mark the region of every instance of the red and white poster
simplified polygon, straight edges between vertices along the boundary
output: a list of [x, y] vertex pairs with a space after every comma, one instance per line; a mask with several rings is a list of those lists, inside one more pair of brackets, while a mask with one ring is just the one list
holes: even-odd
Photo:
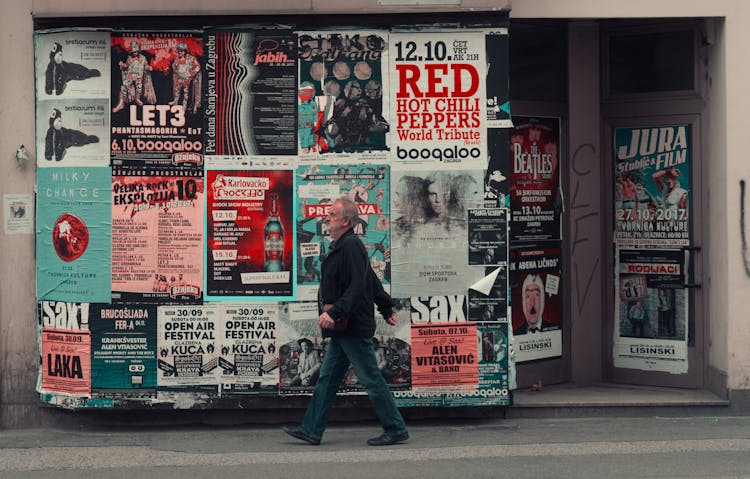
[[289, 299], [294, 297], [294, 282], [292, 273], [295, 261], [293, 246], [294, 242], [293, 214], [294, 200], [294, 178], [292, 170], [215, 170], [206, 170], [208, 190], [206, 229], [207, 233], [207, 255], [206, 288], [207, 300], [220, 300], [232, 297], [261, 297], [271, 299]]
[[42, 333], [42, 392], [55, 392], [90, 396], [91, 386], [91, 339], [89, 331], [74, 331], [43, 328]]
[[91, 395], [91, 337], [89, 327], [89, 303], [81, 302], [43, 301], [39, 305], [38, 311], [41, 330], [40, 360], [41, 364], [41, 392], [63, 393], [88, 397]]
[[467, 323], [412, 326], [411, 342], [412, 362], [412, 388], [476, 388], [479, 380], [478, 369], [478, 346], [476, 325]]
[[486, 67], [487, 63], [484, 31], [452, 31], [448, 32], [422, 32], [394, 33], [390, 35], [391, 61], [391, 110], [393, 119], [391, 127], [391, 158], [394, 166], [422, 164], [452, 168], [487, 167]]
[[138, 169], [114, 168], [112, 178], [112, 280], [113, 302], [167, 302], [196, 303], [202, 301], [203, 251], [202, 221], [204, 194], [202, 172], [197, 170], [175, 170], [143, 167]]

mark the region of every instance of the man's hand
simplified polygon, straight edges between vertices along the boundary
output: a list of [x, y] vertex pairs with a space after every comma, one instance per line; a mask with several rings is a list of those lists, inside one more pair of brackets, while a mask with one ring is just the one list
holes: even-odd
[[385, 319], [386, 323], [392, 326], [394, 326], [397, 324], [398, 320], [397, 312], [396, 314], [394, 311], [390, 317], [386, 318]]
[[323, 312], [318, 318], [318, 324], [320, 328], [325, 329], [331, 329], [335, 326], [335, 322], [327, 312]]

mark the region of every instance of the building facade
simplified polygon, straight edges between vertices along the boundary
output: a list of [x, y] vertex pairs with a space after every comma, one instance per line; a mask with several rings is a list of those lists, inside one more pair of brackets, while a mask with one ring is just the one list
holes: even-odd
[[[228, 0], [206, 7], [200, 2], [101, 2], [92, 7], [88, 2], [17, 1], [1, 19], [7, 46], [3, 51], [2, 71], [0, 148], [7, 156], [0, 183], [3, 195], [33, 194], [35, 182], [34, 159], [44, 152], [34, 150], [34, 24], [48, 18], [147, 16], [350, 14], [482, 12], [510, 9], [510, 57], [511, 113], [515, 116], [559, 119], [562, 222], [562, 276], [564, 286], [561, 355], [517, 364], [518, 387], [529, 387], [532, 382], [590, 384], [604, 382], [705, 389], [729, 400], [735, 411], [747, 411], [750, 382], [750, 353], [743, 347], [750, 334], [743, 312], [743, 296], [750, 287], [750, 256], [746, 246], [745, 181], [750, 172], [743, 159], [748, 97], [740, 87], [749, 65], [741, 48], [750, 42], [750, 11], [738, 0], [720, 0], [712, 3], [671, 0], [657, 2], [517, 0], [511, 4], [476, 1], [429, 5], [415, 2], [290, 2], [281, 11], [258, 2], [244, 3]], [[678, 144], [681, 131], [689, 132], [689, 170], [680, 177], [690, 196], [690, 207], [681, 207], [689, 217], [687, 241], [679, 245], [678, 259], [628, 258], [616, 245], [632, 237], [621, 219], [625, 182], [616, 166], [629, 157], [628, 148], [636, 134], [666, 135], [654, 145]], [[7, 427], [42, 424], [50, 420], [35, 391], [38, 369], [35, 285], [34, 235], [3, 233], [1, 266], [5, 280], [0, 285], [0, 424]], [[649, 359], [643, 349], [664, 347], [656, 338], [670, 334], [653, 333], [648, 341], [629, 341], [630, 303], [616, 294], [623, 282], [623, 265], [636, 267], [644, 265], [680, 265], [680, 288], [668, 288], [682, 300], [684, 359], [677, 368], [668, 362]], [[24, 166], [17, 166], [16, 151], [24, 143], [32, 159]], [[635, 241], [640, 250], [654, 249], [654, 244]], [[661, 326], [654, 313], [653, 328]], [[650, 299], [655, 312], [658, 298]]]

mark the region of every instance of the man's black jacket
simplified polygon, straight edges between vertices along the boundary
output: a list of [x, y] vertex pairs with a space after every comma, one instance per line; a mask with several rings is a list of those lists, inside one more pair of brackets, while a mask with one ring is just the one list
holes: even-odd
[[393, 314], [393, 305], [390, 297], [384, 290], [380, 281], [370, 267], [368, 255], [361, 241], [351, 228], [335, 241], [321, 267], [322, 276], [320, 284], [320, 304], [334, 304], [328, 313], [338, 323], [348, 316], [348, 327], [342, 332], [323, 329], [323, 336], [348, 336], [371, 337], [375, 334], [374, 304], [378, 304], [378, 310], [386, 319]]

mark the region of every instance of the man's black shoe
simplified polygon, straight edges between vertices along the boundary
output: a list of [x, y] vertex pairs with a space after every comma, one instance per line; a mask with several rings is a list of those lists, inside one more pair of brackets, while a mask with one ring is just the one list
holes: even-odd
[[373, 446], [381, 446], [394, 445], [408, 440], [410, 435], [406, 432], [400, 434], [396, 435], [389, 435], [385, 433], [378, 437], [370, 439], [367, 442], [368, 445]]
[[285, 426], [281, 428], [284, 432], [295, 438], [306, 442], [312, 445], [319, 445], [321, 441], [320, 440], [309, 435], [302, 430], [298, 427], [293, 427]]

